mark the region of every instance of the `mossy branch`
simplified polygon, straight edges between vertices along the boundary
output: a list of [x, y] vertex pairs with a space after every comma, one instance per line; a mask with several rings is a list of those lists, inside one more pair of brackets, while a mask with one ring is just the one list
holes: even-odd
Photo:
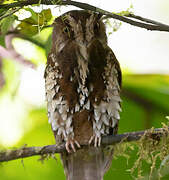
[[[49, 154], [60, 153], [64, 152], [65, 150], [65, 144], [62, 144], [58, 146], [54, 145], [50, 145], [39, 147], [23, 147], [18, 149], [12, 150], [1, 151], [0, 154], [0, 162], [3, 162], [17, 159], [24, 158], [32, 156]], [[161, 136], [162, 137], [168, 135], [169, 129], [169, 127], [165, 128], [151, 129], [148, 130], [135, 132], [130, 132], [122, 134], [120, 134], [112, 136], [106, 136], [102, 138], [102, 140], [101, 144], [104, 145], [114, 145], [118, 143], [136, 141], [140, 140], [143, 136], [147, 138], [159, 141]]]
[[[137, 16], [133, 14], [128, 13], [125, 15], [120, 15], [113, 13], [107, 11], [94, 6], [88, 4], [75, 1], [61, 0], [30, 0], [28, 1], [20, 1], [13, 3], [0, 5], [0, 8], [8, 10], [9, 9], [19, 7], [21, 8], [25, 6], [38, 4], [53, 5], [60, 5], [58, 6], [65, 5], [71, 5], [79, 8], [96, 12], [104, 15], [108, 17], [109, 18], [113, 18], [123, 22], [128, 23], [134, 26], [141, 27], [139, 28], [144, 28], [148, 30], [165, 31], [169, 32], [169, 25], [164, 24], [150, 19], [144, 18], [140, 16]], [[1, 20], [3, 18], [1, 17], [0, 17]], [[136, 19], [136, 21], [134, 20], [132, 19]]]

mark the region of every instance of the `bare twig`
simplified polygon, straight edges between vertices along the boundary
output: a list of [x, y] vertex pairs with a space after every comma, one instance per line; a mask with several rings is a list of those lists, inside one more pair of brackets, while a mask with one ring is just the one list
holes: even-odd
[[[3, 162], [17, 159], [22, 158], [33, 156], [40, 155], [48, 154], [61, 153], [65, 151], [65, 144], [62, 144], [58, 146], [54, 145], [49, 145], [41, 147], [24, 147], [19, 149], [13, 150], [8, 150], [1, 152], [0, 153], [0, 162]], [[111, 136], [106, 136], [102, 138], [102, 145], [109, 145], [116, 144], [122, 142], [127, 142], [136, 141], [140, 139], [141, 139], [141, 137], [147, 133], [148, 133], [148, 137], [146, 136], [148, 138], [154, 138], [159, 140], [159, 138], [167, 134], [168, 131], [164, 128], [159, 128], [152, 131], [151, 129], [149, 130], [135, 132], [131, 132], [117, 135]]]
[[[133, 14], [129, 14], [128, 17], [118, 15], [104, 10], [88, 4], [75, 1], [59, 0], [41, 0], [41, 4], [52, 5], [72, 5], [79, 8], [92, 11], [103, 14], [103, 15], [125, 22], [137, 27], [144, 28], [148, 30], [165, 31], [169, 32], [169, 26], [156, 21], [151, 20], [140, 16], [136, 16]], [[21, 7], [29, 5], [38, 4], [39, 6], [39, 0], [31, 0], [27, 1], [21, 1], [9, 4], [0, 5], [0, 8], [8, 9], [16, 7]], [[131, 18], [139, 20], [140, 21], [135, 21], [131, 19]]]

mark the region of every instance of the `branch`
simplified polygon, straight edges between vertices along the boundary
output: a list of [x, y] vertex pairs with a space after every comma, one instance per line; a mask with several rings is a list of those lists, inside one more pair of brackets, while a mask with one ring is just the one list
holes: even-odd
[[0, 16], [0, 20], [2, 20], [2, 19], [7, 17], [13, 14], [21, 9], [23, 7], [19, 7], [19, 8], [14, 9], [8, 13], [4, 14], [5, 15]]
[[[144, 28], [148, 30], [165, 31], [169, 32], [169, 25], [166, 25], [156, 21], [141, 17], [142, 16], [137, 16], [133, 14], [125, 15], [128, 17], [118, 15], [104, 10], [94, 6], [88, 4], [75, 1], [61, 0], [40, 0], [42, 1], [36, 0], [30, 0], [28, 1], [21, 1], [9, 4], [6, 4], [0, 5], [0, 8], [8, 9], [16, 7], [22, 7], [30, 5], [35, 5], [35, 4], [39, 5], [39, 1], [41, 4], [50, 5], [60, 5], [58, 6], [65, 5], [71, 5], [79, 8], [96, 12], [104, 15], [110, 18], [113, 18], [124, 22], [137, 27]], [[139, 20], [139, 21], [132, 20], [131, 18]]]
[[[32, 156], [48, 154], [61, 153], [65, 151], [65, 144], [62, 144], [58, 146], [54, 145], [49, 145], [41, 147], [24, 147], [20, 149], [12, 150], [7, 150], [3, 152], [0, 152], [0, 162], [3, 162], [17, 159], [22, 158], [24, 158]], [[134, 132], [130, 132], [122, 134], [120, 134], [112, 136], [106, 136], [102, 138], [102, 145], [113, 145], [122, 142], [126, 142], [137, 141], [139, 140], [145, 135], [146, 138], [150, 138], [152, 139], [159, 140], [161, 136], [168, 135], [169, 126], [168, 128], [160, 128], [152, 130], [153, 129], [142, 131]]]
[[169, 27], [169, 26], [159, 22], [146, 18], [140, 17], [142, 16], [135, 15], [131, 13], [127, 15], [124, 16], [136, 19], [142, 21], [153, 24], [157, 24], [156, 25]]

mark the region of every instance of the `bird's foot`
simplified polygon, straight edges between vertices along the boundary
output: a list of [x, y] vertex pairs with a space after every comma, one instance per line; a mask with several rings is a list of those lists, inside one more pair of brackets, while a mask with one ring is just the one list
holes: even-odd
[[68, 139], [66, 142], [65, 146], [68, 153], [70, 153], [72, 148], [73, 152], [76, 152], [75, 144], [78, 148], [80, 148], [80, 144], [74, 139], [70, 138], [72, 139]]
[[101, 136], [94, 135], [92, 136], [91, 137], [89, 141], [89, 145], [93, 142], [95, 147], [100, 147], [101, 143]]

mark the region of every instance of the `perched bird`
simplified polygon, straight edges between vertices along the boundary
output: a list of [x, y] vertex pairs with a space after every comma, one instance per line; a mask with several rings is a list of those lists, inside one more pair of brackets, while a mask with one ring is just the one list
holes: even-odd
[[[45, 84], [49, 123], [50, 123], [57, 143], [65, 142], [67, 152], [63, 152], [61, 155], [66, 175], [68, 180], [99, 180], [103, 179], [104, 174], [110, 166], [112, 159], [113, 149], [108, 147], [101, 146], [101, 136], [116, 134], [118, 129], [118, 123], [120, 118], [119, 113], [121, 110], [120, 100], [121, 76], [121, 72], [119, 64], [113, 52], [107, 44], [107, 39], [105, 26], [101, 19], [101, 15], [91, 12], [80, 10], [75, 10], [66, 13], [55, 19], [53, 24], [52, 45], [51, 51], [48, 56], [46, 69], [45, 72]], [[80, 148], [81, 145], [85, 145], [89, 144], [91, 145], [87, 146]]]

